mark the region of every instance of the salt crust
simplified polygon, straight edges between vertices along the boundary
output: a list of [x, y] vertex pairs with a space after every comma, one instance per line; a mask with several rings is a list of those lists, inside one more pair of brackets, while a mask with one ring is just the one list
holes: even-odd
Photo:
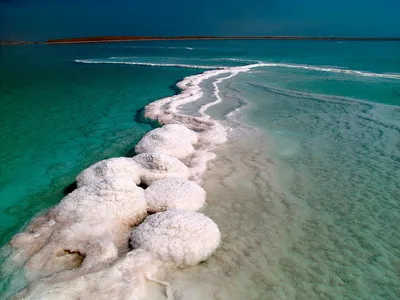
[[116, 158], [112, 158], [100, 161], [94, 164], [83, 171], [76, 178], [78, 187], [92, 184], [103, 180], [108, 177], [130, 177], [135, 184], [140, 184], [140, 169], [136, 163], [130, 158], [122, 157], [118, 157]]
[[151, 131], [144, 136], [135, 147], [135, 152], [139, 154], [142, 153], [162, 153], [181, 159], [192, 155], [195, 151], [193, 145], [198, 142], [198, 137], [196, 133], [185, 126], [181, 124], [169, 124]]
[[46, 217], [36, 222], [36, 226], [31, 226], [29, 230], [15, 236], [11, 241], [11, 245], [19, 250], [12, 259], [14, 263], [27, 261], [25, 266], [26, 277], [29, 281], [58, 272], [78, 267], [90, 269], [95, 266], [114, 261], [118, 256], [118, 247], [122, 246], [130, 229], [144, 220], [147, 215], [147, 209], [143, 189], [139, 187], [128, 178], [118, 177], [107, 179], [99, 183], [82, 187], [67, 195], [56, 207], [49, 211]]
[[206, 198], [206, 191], [199, 185], [191, 181], [179, 178], [169, 178], [157, 181], [150, 185], [145, 191], [145, 195], [148, 212], [159, 212], [174, 209], [183, 209], [191, 211], [197, 211], [204, 205]]
[[80, 187], [98, 182], [111, 177], [122, 177], [129, 178], [134, 183], [138, 185], [143, 184], [149, 185], [156, 180], [163, 179], [169, 177], [176, 177], [189, 178], [189, 170], [181, 161], [173, 157], [164, 154], [154, 153], [146, 153], [144, 154], [140, 154], [132, 158], [118, 157], [120, 158], [112, 158], [98, 162], [86, 169], [77, 176], [77, 181], [78, 187]]
[[149, 281], [156, 281], [151, 279], [160, 272], [159, 268], [160, 264], [148, 252], [141, 250], [129, 252], [110, 266], [99, 271], [78, 276], [71, 274], [67, 274], [63, 276], [56, 276], [45, 278], [34, 283], [14, 296], [13, 299], [21, 299], [40, 300], [44, 299], [53, 300], [64, 300], [87, 299], [105, 300], [116, 299], [121, 300], [144, 299], [151, 299], [158, 300], [165, 299], [165, 297], [160, 297], [163, 293], [158, 290], [153, 290], [149, 288]]
[[200, 213], [183, 210], [169, 210], [167, 211], [154, 214], [150, 216], [132, 232], [131, 239], [131, 246], [135, 249], [139, 248], [147, 250], [161, 260], [167, 262], [172, 261], [177, 267], [193, 266], [205, 260], [212, 255], [219, 245], [220, 241], [220, 232], [217, 225], [211, 219]]
[[170, 177], [177, 177], [187, 179], [189, 176], [189, 170], [186, 165], [176, 158], [164, 154], [152, 153], [145, 153], [134, 156], [132, 159], [142, 167], [140, 177], [142, 183], [149, 185], [154, 182], [158, 180]]

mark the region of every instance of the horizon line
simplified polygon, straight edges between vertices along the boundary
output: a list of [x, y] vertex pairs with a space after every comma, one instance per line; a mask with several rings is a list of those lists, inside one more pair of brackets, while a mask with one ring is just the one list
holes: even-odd
[[35, 44], [54, 44], [77, 43], [95, 43], [118, 42], [136, 41], [177, 40], [327, 40], [360, 41], [400, 41], [400, 37], [359, 37], [355, 36], [351, 37], [333, 36], [297, 36], [283, 35], [275, 36], [271, 35], [253, 36], [246, 36], [240, 35], [238, 36], [91, 36], [81, 37], [63, 38], [49, 39], [45, 41], [35, 41], [37, 42], [18, 40], [0, 40], [0, 44], [16, 43]]

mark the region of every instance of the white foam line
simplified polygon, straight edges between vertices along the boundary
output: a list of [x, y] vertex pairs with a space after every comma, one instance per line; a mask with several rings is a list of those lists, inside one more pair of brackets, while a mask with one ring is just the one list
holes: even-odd
[[212, 84], [214, 88], [213, 96], [217, 99], [216, 100], [202, 105], [199, 111], [202, 116], [209, 117], [209, 115], [206, 115], [205, 112], [206, 110], [215, 105], [222, 102], [222, 99], [219, 94], [220, 92], [218, 85], [219, 84], [226, 80], [231, 78], [237, 75], [239, 73], [233, 71], [230, 75], [226, 77], [220, 78], [213, 82]]
[[[347, 69], [331, 68], [327, 68], [308, 65], [287, 64], [281, 63], [267, 63], [255, 61], [256, 63], [238, 67], [215, 66], [201, 65], [180, 64], [168, 63], [163, 64], [159, 63], [132, 62], [126, 61], [94, 60], [86, 59], [78, 59], [74, 62], [81, 63], [109, 63], [122, 64], [139, 65], [148, 66], [171, 67], [196, 68], [201, 69], [222, 69], [234, 71], [236, 68], [240, 68], [244, 67], [250, 69], [261, 67], [278, 67], [300, 69], [323, 72], [339, 73], [366, 77], [370, 77], [390, 79], [400, 79], [400, 74], [394, 74], [376, 73], [364, 71], [353, 70]], [[223, 60], [227, 60], [247, 62], [253, 62], [252, 60], [248, 60], [232, 58], [223, 58]], [[116, 59], [118, 57], [112, 57], [112, 59]]]
[[[355, 75], [367, 77], [376, 77], [390, 79], [400, 79], [400, 74], [392, 74], [376, 73], [345, 69], [329, 68], [318, 67], [306, 65], [287, 64], [277, 63], [261, 63], [256, 65], [259, 67], [280, 67], [293, 68], [325, 72], [342, 73], [351, 75]], [[254, 64], [247, 67], [249, 67], [254, 68]]]
[[262, 61], [256, 60], [245, 59], [233, 58], [222, 58], [222, 60], [230, 61], [241, 62], [245, 62], [250, 63], [248, 62], [257, 63], [262, 63]]
[[225, 69], [225, 67], [219, 66], [194, 65], [184, 64], [173, 64], [167, 63], [163, 64], [157, 63], [133, 62], [121, 61], [115, 61], [95, 60], [91, 60], [80, 59], [73, 61], [77, 63], [96, 64], [120, 64], [133, 65], [144, 66], [165, 67], [178, 67], [185, 68], [206, 69]]
[[229, 118], [231, 117], [239, 111], [242, 107], [243, 106], [240, 107], [235, 109], [227, 114], [226, 117]]

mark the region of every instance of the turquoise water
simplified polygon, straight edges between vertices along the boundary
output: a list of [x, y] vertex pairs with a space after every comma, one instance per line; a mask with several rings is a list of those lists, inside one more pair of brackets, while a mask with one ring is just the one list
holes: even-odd
[[[285, 271], [291, 284], [298, 287], [299, 295], [306, 294], [307, 287], [314, 286], [314, 297], [319, 294], [321, 298], [356, 299], [398, 299], [400, 276], [398, 266], [400, 254], [400, 236], [398, 230], [400, 207], [400, 107], [383, 105], [371, 102], [359, 102], [355, 100], [320, 94], [323, 87], [314, 88], [319, 94], [310, 94], [309, 78], [305, 75], [302, 83], [307, 85], [307, 92], [294, 92], [292, 83], [289, 89], [270, 87], [267, 80], [262, 80], [262, 74], [248, 74], [242, 81], [238, 78], [232, 86], [241, 91], [241, 96], [253, 104], [246, 117], [247, 122], [267, 131], [272, 142], [265, 144], [270, 150], [281, 171], [281, 180], [290, 193], [309, 211], [309, 217], [300, 226], [304, 236], [290, 246], [289, 255], [303, 263], [295, 272]], [[377, 102], [398, 103], [400, 99], [393, 97], [391, 91], [379, 86], [382, 81], [367, 79], [369, 85], [377, 85], [367, 88], [377, 93], [360, 92], [359, 95], [368, 95], [370, 101], [378, 94]], [[356, 90], [344, 86], [341, 93], [339, 87], [334, 94], [354, 94]]]
[[[398, 299], [400, 295], [399, 251], [400, 237], [398, 230], [400, 215], [400, 58], [400, 42], [318, 42], [276, 41], [177, 41], [170, 42], [132, 43], [43, 47], [4, 47], [1, 70], [3, 108], [0, 112], [0, 120], [4, 135], [0, 148], [1, 170], [0, 188], [2, 237], [4, 241], [35, 213], [58, 202], [65, 187], [72, 182], [78, 172], [95, 161], [111, 156], [126, 155], [138, 139], [152, 127], [135, 121], [135, 112], [152, 101], [177, 92], [170, 86], [183, 77], [205, 71], [210, 67], [230, 67], [261, 63], [281, 65], [260, 65], [218, 84], [222, 102], [207, 110], [212, 117], [222, 120], [233, 110], [242, 107], [243, 116], [239, 121], [256, 128], [268, 136], [268, 141], [260, 141], [277, 168], [274, 175], [302, 212], [307, 212], [296, 226], [302, 235], [286, 244], [288, 268], [281, 267], [286, 285], [292, 288], [296, 299]], [[204, 93], [199, 101], [183, 108], [186, 113], [196, 113], [201, 106], [213, 98], [213, 78], [200, 83]], [[269, 289], [260, 282], [257, 289]], [[282, 295], [274, 299], [286, 299]]]
[[[127, 155], [144, 133], [151, 129], [150, 125], [136, 123], [135, 118], [136, 111], [155, 99], [174, 94], [173, 84], [182, 78], [197, 72], [189, 69], [159, 69], [130, 66], [98, 65], [91, 66], [73, 63], [76, 58], [109, 53], [107, 48], [86, 46], [49, 47], [44, 46], [29, 46], [25, 47], [2, 47], [0, 71], [2, 108], [0, 112], [0, 125], [2, 132], [2, 140], [0, 146], [0, 240], [3, 244], [17, 230], [36, 213], [57, 203], [63, 196], [63, 190], [72, 183], [78, 172], [98, 160], [116, 156]], [[125, 53], [123, 49], [112, 53]]]

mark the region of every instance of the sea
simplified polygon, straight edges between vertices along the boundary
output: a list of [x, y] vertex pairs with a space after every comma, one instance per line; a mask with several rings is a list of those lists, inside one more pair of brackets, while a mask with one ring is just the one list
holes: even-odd
[[[178, 299], [400, 299], [400, 41], [297, 41], [235, 40], [157, 41], [91, 44], [2, 46], [0, 50], [0, 241], [3, 246], [32, 219], [58, 203], [73, 187], [76, 175], [95, 162], [111, 157], [134, 156], [134, 145], [157, 124], [144, 117], [144, 107], [159, 99], [181, 93], [177, 83], [185, 78], [208, 72], [199, 85], [202, 93], [196, 101], [180, 105], [178, 111], [190, 116], [207, 115], [224, 126], [228, 134], [227, 142], [215, 148], [216, 158], [208, 164], [203, 186], [207, 192], [207, 204], [203, 212], [218, 224], [222, 235], [221, 246], [211, 258], [198, 266], [173, 271], [166, 277]], [[0, 293], [8, 293], [10, 277], [1, 276]]]

